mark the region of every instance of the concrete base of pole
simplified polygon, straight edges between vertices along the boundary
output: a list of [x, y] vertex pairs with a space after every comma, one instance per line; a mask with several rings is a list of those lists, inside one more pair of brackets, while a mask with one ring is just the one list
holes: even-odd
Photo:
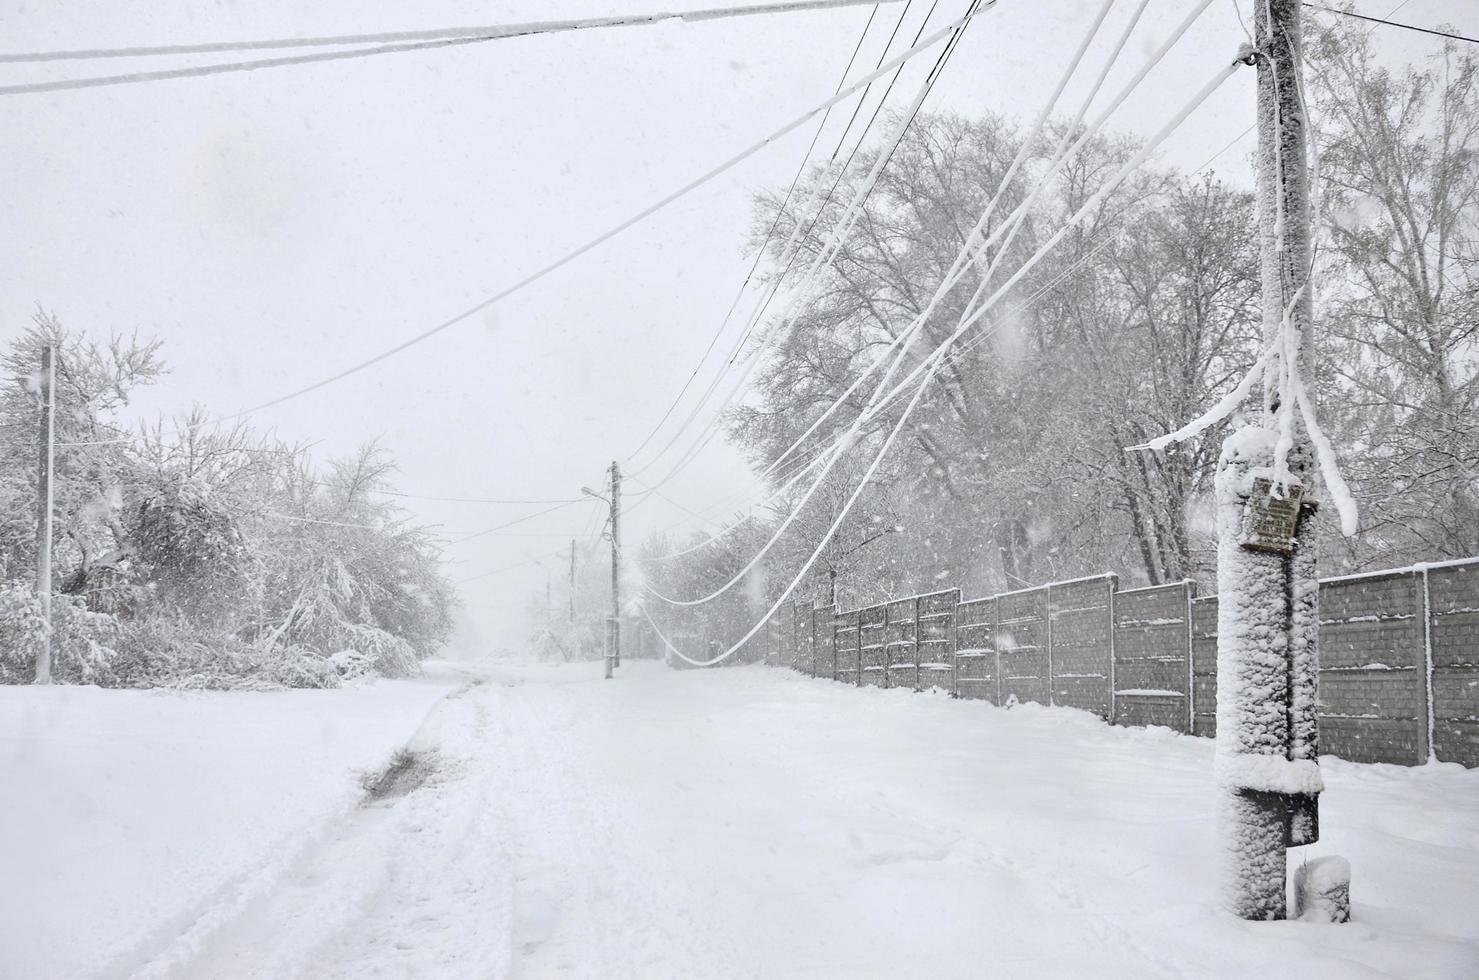
[[1300, 866], [1295, 873], [1295, 915], [1303, 921], [1341, 923], [1350, 922], [1350, 865], [1344, 858], [1332, 855], [1315, 859]]
[[1242, 790], [1227, 793], [1224, 799], [1221, 834], [1224, 842], [1221, 889], [1224, 907], [1241, 918], [1252, 920], [1280, 920], [1286, 918], [1286, 879], [1285, 810], [1273, 794]]

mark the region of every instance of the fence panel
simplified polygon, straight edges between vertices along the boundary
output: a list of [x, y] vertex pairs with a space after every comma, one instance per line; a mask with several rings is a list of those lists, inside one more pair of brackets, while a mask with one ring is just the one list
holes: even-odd
[[1105, 719], [1109, 719], [1111, 658], [1113, 646], [1112, 598], [1116, 585], [1115, 576], [1097, 576], [1091, 578], [1050, 585], [1048, 603], [1050, 656], [1053, 703], [1089, 711]]
[[956, 633], [956, 612], [960, 599], [960, 592], [957, 588], [920, 596], [917, 600], [916, 633], [918, 644], [919, 672], [919, 690], [938, 688], [955, 693], [954, 660]]
[[1193, 582], [1181, 582], [1168, 585], [1121, 591], [1115, 594], [1115, 720], [1122, 725], [1160, 725], [1184, 732], [1190, 731], [1191, 608]]
[[876, 605], [859, 610], [859, 629], [860, 675], [862, 685], [887, 686], [887, 646], [885, 638], [886, 616], [886, 605]]
[[811, 610], [810, 604], [799, 603], [793, 606], [794, 615], [795, 657], [794, 666], [799, 672], [810, 675], [813, 671], [812, 642], [813, 638]]
[[1217, 644], [1218, 601], [1216, 596], [1194, 598], [1192, 609], [1192, 654], [1193, 658], [1192, 679], [1192, 735], [1215, 737], [1216, 729]]
[[1031, 701], [1043, 704], [1051, 704], [1050, 669], [1048, 645], [1048, 586], [997, 595], [996, 648], [999, 653], [1000, 695], [1003, 700]]
[[1428, 758], [1425, 653], [1425, 616], [1422, 576], [1411, 569], [1388, 573], [1333, 579], [1322, 584], [1320, 595], [1320, 656], [1319, 697], [1320, 750], [1354, 761], [1416, 764]]
[[835, 607], [812, 609], [814, 655], [814, 676], [827, 679], [834, 679], [836, 663], [834, 622], [836, 614]]
[[916, 641], [916, 601], [913, 597], [885, 603], [883, 607], [885, 612], [884, 640], [888, 687], [903, 687], [912, 690], [918, 690], [918, 649]]
[[1429, 634], [1432, 667], [1430, 696], [1432, 727], [1432, 748], [1437, 760], [1479, 767], [1479, 560], [1428, 567], [1424, 572], [1430, 619]]
[[957, 697], [968, 699], [983, 699], [995, 704], [1000, 703], [995, 639], [996, 599], [992, 597], [958, 603], [955, 612], [955, 688]]
[[[776, 622], [772, 646], [778, 661], [806, 673], [852, 684], [950, 690], [957, 697], [1003, 703], [1009, 698], [1081, 708], [1122, 725], [1160, 725], [1206, 737], [1216, 732], [1217, 596], [1196, 597], [1192, 582], [1120, 591], [1110, 574], [965, 601], [954, 588], [843, 613], [798, 604]], [[1479, 558], [1323, 580], [1320, 597], [1320, 751], [1354, 761], [1418, 764], [1430, 757], [1479, 767]], [[701, 638], [679, 634], [676, 640], [696, 649]]]
[[836, 614], [833, 629], [836, 658], [835, 679], [840, 682], [855, 685], [859, 684], [859, 615], [857, 611]]

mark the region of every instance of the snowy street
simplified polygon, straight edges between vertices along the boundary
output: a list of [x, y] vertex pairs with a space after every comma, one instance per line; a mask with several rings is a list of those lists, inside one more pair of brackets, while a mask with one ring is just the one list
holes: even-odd
[[[1110, 729], [1087, 715], [1060, 709], [1006, 709], [904, 692], [851, 689], [765, 667], [677, 673], [649, 662], [623, 666], [620, 678], [603, 683], [597, 666], [466, 667], [461, 687], [445, 672], [423, 680], [326, 693], [333, 708], [315, 720], [352, 742], [351, 724], [390, 747], [385, 715], [366, 714], [409, 690], [424, 703], [430, 694], [451, 691], [422, 720], [404, 694], [396, 715], [414, 759], [357, 804], [347, 804], [349, 756], [323, 755], [321, 780], [293, 773], [292, 794], [262, 770], [228, 811], [210, 811], [211, 823], [179, 819], [205, 810], [219, 787], [185, 782], [145, 802], [125, 793], [92, 798], [94, 834], [124, 823], [117, 808], [155, 806], [128, 819], [156, 827], [169, 813], [175, 846], [143, 855], [138, 833], [106, 838], [117, 853], [93, 862], [83, 892], [116, 902], [62, 902], [39, 863], [17, 863], [20, 832], [48, 833], [24, 804], [5, 818], [4, 977], [1099, 977], [1253, 976], [1276, 963], [1281, 975], [1471, 977], [1479, 960], [1479, 774], [1450, 764], [1413, 769], [1325, 761], [1324, 840], [1309, 850], [1352, 860], [1356, 922], [1344, 927], [1243, 923], [1215, 909], [1211, 744], [1162, 731]], [[151, 922], [150, 908], [188, 870], [215, 872], [197, 847], [271, 855], [294, 809], [294, 849], [281, 868], [267, 861], [249, 889], [200, 887], [190, 913]], [[148, 767], [187, 773], [234, 757], [230, 743], [149, 743], [118, 748], [147, 758]], [[223, 695], [121, 695], [136, 734], [148, 724], [140, 709], [164, 701], [209, 707]], [[137, 935], [139, 957], [107, 957], [89, 918]], [[15, 786], [27, 763], [23, 752], [0, 756], [7, 786]], [[7, 747], [26, 743], [25, 723], [8, 720]], [[15, 702], [57, 694], [35, 688], [3, 692]], [[344, 806], [314, 806], [332, 784]]]

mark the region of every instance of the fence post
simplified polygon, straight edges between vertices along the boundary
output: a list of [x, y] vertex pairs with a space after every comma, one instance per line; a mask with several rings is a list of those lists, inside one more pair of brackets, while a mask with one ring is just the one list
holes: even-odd
[[1421, 764], [1428, 761], [1436, 761], [1435, 738], [1435, 711], [1433, 689], [1432, 613], [1428, 569], [1425, 564], [1420, 567], [1421, 581], [1421, 609], [1423, 628], [1423, 651], [1421, 661], [1422, 678], [1420, 688], [1423, 711], [1421, 726], [1422, 736], [1416, 763]]
[[834, 601], [828, 608], [828, 630], [831, 671], [828, 678], [835, 682], [837, 678], [838, 665], [837, 660], [838, 655], [837, 644], [837, 607]]
[[1117, 626], [1115, 604], [1117, 589], [1117, 576], [1110, 575], [1107, 580], [1107, 601], [1106, 605], [1108, 621], [1108, 665], [1106, 673], [1108, 686], [1108, 722], [1111, 726], [1117, 723], [1116, 704], [1116, 679], [1115, 675]]
[[1045, 589], [1044, 608], [1045, 654], [1045, 677], [1047, 689], [1048, 703], [1051, 707], [1055, 702], [1053, 656], [1053, 583], [1048, 583]]
[[921, 597], [916, 595], [913, 601], [914, 618], [913, 657], [915, 668], [915, 678], [914, 687], [916, 692], [922, 691], [921, 644]]
[[994, 672], [995, 694], [994, 703], [998, 706], [1002, 705], [1002, 684], [999, 598], [999, 594], [992, 596], [992, 644], [994, 655]]
[[816, 616], [817, 608], [814, 601], [809, 607], [810, 641], [810, 674], [814, 679], [817, 675], [817, 643]]
[[1195, 642], [1195, 634], [1193, 618], [1193, 604], [1196, 588], [1195, 581], [1184, 578], [1183, 585], [1185, 593], [1186, 669], [1186, 695], [1184, 702], [1186, 707], [1185, 730], [1186, 734], [1194, 734], [1195, 724], [1195, 656], [1194, 652]]
[[962, 592], [957, 591], [955, 601], [952, 606], [947, 635], [946, 651], [950, 668], [950, 683], [951, 699], [959, 699], [958, 676], [958, 660], [957, 655], [959, 647], [958, 638], [959, 616], [959, 609]]

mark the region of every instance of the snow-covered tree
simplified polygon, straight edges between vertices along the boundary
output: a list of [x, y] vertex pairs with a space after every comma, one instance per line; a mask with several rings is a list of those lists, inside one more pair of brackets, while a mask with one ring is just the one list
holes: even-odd
[[157, 380], [163, 370], [158, 343], [118, 337], [103, 346], [63, 329], [52, 315], [40, 315], [0, 356], [10, 380], [0, 393], [0, 503], [0, 641], [6, 643], [0, 681], [30, 681], [37, 635], [32, 620], [37, 505], [36, 470], [39, 403], [36, 372], [43, 344], [57, 346], [53, 648], [59, 680], [118, 685], [334, 684], [353, 673], [405, 674], [441, 647], [450, 634], [454, 594], [440, 567], [440, 552], [429, 530], [414, 525], [385, 493], [394, 465], [374, 446], [320, 469], [303, 448], [256, 436], [245, 424], [221, 429], [201, 409], [130, 434], [118, 417], [136, 386]]
[[1311, 51], [1313, 90], [1319, 113], [1324, 227], [1328, 248], [1322, 332], [1331, 339], [1320, 363], [1328, 366], [1328, 403], [1345, 406], [1346, 466], [1365, 520], [1361, 536], [1339, 546], [1356, 566], [1479, 554], [1479, 57], [1451, 40], [1426, 65], [1391, 68], [1381, 62], [1377, 43], [1366, 30], [1332, 22]]

